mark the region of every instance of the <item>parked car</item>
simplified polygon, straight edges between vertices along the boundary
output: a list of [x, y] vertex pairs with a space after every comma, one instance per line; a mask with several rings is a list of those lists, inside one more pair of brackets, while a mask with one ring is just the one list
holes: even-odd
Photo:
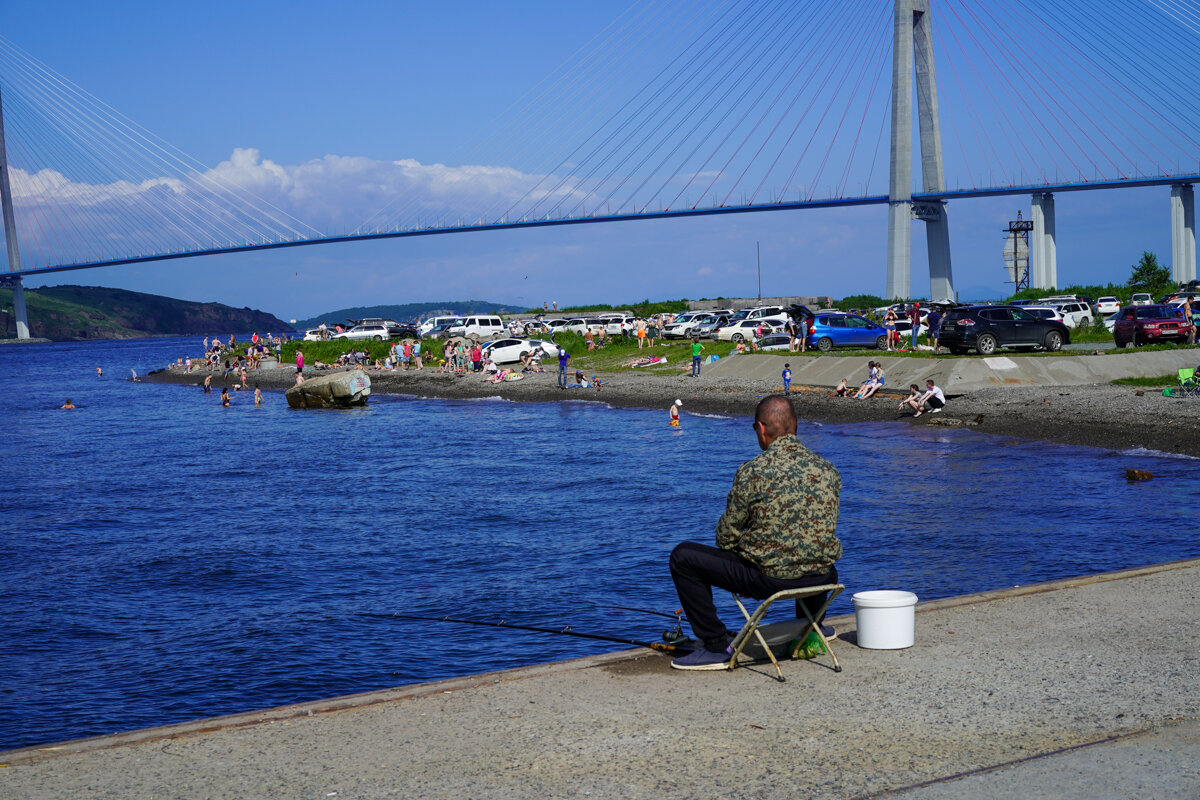
[[1154, 304], [1151, 294], [1147, 293], [1136, 293], [1132, 295], [1130, 303], [1132, 305], [1150, 305]]
[[383, 324], [371, 323], [373, 324], [361, 324], [341, 333], [334, 334], [331, 338], [335, 340], [368, 340], [383, 341], [391, 338], [391, 331]]
[[536, 339], [527, 339], [505, 338], [489, 342], [482, 347], [482, 352], [485, 358], [490, 358], [495, 364], [503, 364], [519, 362], [526, 354], [530, 354], [539, 359], [545, 359], [557, 356], [558, 346], [552, 342]]
[[498, 336], [503, 336], [506, 332], [505, 326], [500, 316], [486, 315], [472, 315], [460, 319], [449, 329], [449, 336], [461, 336], [477, 340], [494, 338]]
[[590, 317], [586, 318], [573, 318], [567, 321], [565, 325], [561, 326], [561, 330], [578, 334], [582, 336], [589, 330], [595, 333], [602, 329], [607, 329], [605, 322], [597, 317]]
[[1042, 319], [1057, 321], [1066, 324], [1064, 317], [1059, 308], [1050, 306], [1024, 306], [1023, 309]]
[[827, 352], [836, 347], [854, 347], [887, 349], [887, 331], [881, 326], [861, 316], [847, 313], [818, 313], [809, 325], [807, 346]]
[[1091, 326], [1092, 318], [1092, 312], [1089, 304], [1079, 301], [1059, 303], [1055, 305], [1062, 315], [1062, 320], [1067, 327], [1085, 329]]
[[303, 337], [303, 341], [321, 341], [330, 338], [334, 333], [333, 329], [327, 328], [323, 331], [319, 328], [307, 329]]
[[663, 339], [682, 339], [687, 337], [688, 333], [696, 323], [704, 314], [698, 311], [685, 311], [681, 314], [677, 314], [674, 319], [663, 326]]
[[449, 326], [462, 318], [455, 316], [434, 316], [426, 319], [417, 326], [418, 333], [422, 336], [427, 336], [431, 331], [439, 326]]
[[789, 334], [783, 333], [775, 333], [766, 335], [758, 341], [758, 349], [765, 351], [789, 350], [791, 338]]
[[728, 322], [713, 331], [712, 338], [719, 340], [737, 342], [756, 339], [756, 330], [761, 324], [764, 335], [769, 332], [773, 333], [779, 331], [783, 326], [776, 321], [760, 319], [744, 319]]
[[1043, 348], [1049, 351], [1057, 351], [1070, 341], [1069, 329], [1061, 322], [1041, 319], [1023, 308], [1012, 306], [976, 306], [951, 308], [943, 318], [938, 342], [955, 354], [963, 354], [974, 348], [980, 355], [990, 355], [1000, 347], [1019, 348]]
[[690, 330], [690, 336], [696, 336], [702, 338], [712, 338], [715, 331], [723, 325], [727, 325], [730, 321], [728, 317], [724, 315], [710, 315], [707, 317], [697, 320]]
[[1104, 296], [1099, 298], [1096, 303], [1095, 309], [1097, 316], [1108, 316], [1117, 313], [1121, 307], [1119, 300], [1113, 296]]
[[422, 335], [429, 338], [445, 338], [451, 335], [449, 330], [457, 325], [461, 325], [461, 319], [456, 318], [451, 321], [440, 323], [436, 325]]
[[1118, 314], [1112, 331], [1116, 347], [1124, 347], [1128, 345], [1138, 346], [1166, 341], [1186, 342], [1192, 329], [1191, 322], [1184, 320], [1180, 309], [1166, 305], [1151, 304], [1153, 305], [1132, 305], [1124, 307]]

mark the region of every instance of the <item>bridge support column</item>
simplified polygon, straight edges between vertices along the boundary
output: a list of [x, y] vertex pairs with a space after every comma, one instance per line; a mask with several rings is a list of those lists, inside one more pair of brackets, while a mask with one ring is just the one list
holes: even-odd
[[[3, 220], [8, 261], [10, 271], [20, 270], [20, 259], [18, 241], [13, 208], [5, 143], [2, 108], [0, 101], [0, 214]], [[16, 319], [17, 339], [30, 339], [22, 280], [18, 276], [4, 283], [13, 290], [14, 315]]]
[[1033, 222], [1033, 230], [1030, 244], [1031, 268], [1031, 288], [1044, 289], [1057, 288], [1056, 239], [1055, 207], [1053, 194], [1046, 192], [1033, 193], [1031, 208], [1031, 218]]
[[925, 193], [933, 194], [944, 191], [944, 181], [929, 0], [896, 0], [894, 21], [889, 226], [886, 295], [889, 300], [911, 296], [911, 224], [914, 217], [926, 221], [931, 300], [954, 299], [947, 214], [944, 202], [913, 204], [912, 199], [912, 103], [915, 73], [923, 187]]
[[14, 315], [16, 323], [16, 339], [30, 339], [30, 334], [28, 324], [27, 313], [23, 285], [20, 278], [15, 278], [10, 285], [13, 293], [13, 299]]
[[1172, 269], [1173, 279], [1180, 285], [1196, 279], [1196, 249], [1194, 195], [1192, 184], [1174, 184], [1171, 191], [1172, 259]]

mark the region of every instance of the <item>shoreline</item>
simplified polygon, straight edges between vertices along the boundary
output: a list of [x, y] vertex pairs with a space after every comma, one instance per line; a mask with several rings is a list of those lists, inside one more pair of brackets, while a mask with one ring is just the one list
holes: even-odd
[[[944, 413], [916, 418], [896, 408], [904, 394], [885, 389], [869, 400], [829, 397], [832, 387], [793, 385], [792, 392], [800, 420], [839, 424], [870, 422], [964, 428], [993, 435], [1120, 451], [1138, 448], [1200, 458], [1200, 398], [1165, 398], [1159, 390], [1104, 384], [1078, 385], [1005, 385], [947, 394], [948, 403]], [[760, 396], [783, 390], [779, 381], [726, 376], [649, 373], [634, 371], [597, 372], [604, 382], [603, 389], [558, 389], [554, 371], [527, 375], [524, 380], [496, 384], [471, 375], [455, 375], [427, 367], [420, 371], [369, 371], [373, 394], [414, 396], [443, 399], [478, 399], [492, 396], [519, 402], [553, 402], [567, 399], [600, 401], [616, 407], [660, 409], [664, 416], [674, 399], [683, 399], [683, 411], [750, 416]], [[293, 367], [263, 368], [249, 373], [248, 386], [285, 391], [295, 383]], [[190, 373], [174, 368], [156, 371], [140, 378], [145, 382], [200, 386], [208, 373], [201, 369]], [[218, 371], [212, 373], [214, 392], [235, 382]]]

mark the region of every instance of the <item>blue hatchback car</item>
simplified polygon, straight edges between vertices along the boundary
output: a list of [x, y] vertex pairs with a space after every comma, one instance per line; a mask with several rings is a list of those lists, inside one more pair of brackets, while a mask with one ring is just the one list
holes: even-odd
[[887, 331], [881, 326], [861, 316], [845, 313], [819, 313], [811, 320], [808, 335], [808, 346], [823, 351], [829, 351], [836, 347], [848, 347], [886, 349], [887, 345]]

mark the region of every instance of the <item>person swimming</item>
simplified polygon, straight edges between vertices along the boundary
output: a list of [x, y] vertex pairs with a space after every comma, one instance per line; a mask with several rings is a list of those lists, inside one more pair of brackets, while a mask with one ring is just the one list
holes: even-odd
[[59, 408], [64, 409], [75, 409], [76, 407], [72, 402], [71, 398], [67, 398], [64, 404]]

